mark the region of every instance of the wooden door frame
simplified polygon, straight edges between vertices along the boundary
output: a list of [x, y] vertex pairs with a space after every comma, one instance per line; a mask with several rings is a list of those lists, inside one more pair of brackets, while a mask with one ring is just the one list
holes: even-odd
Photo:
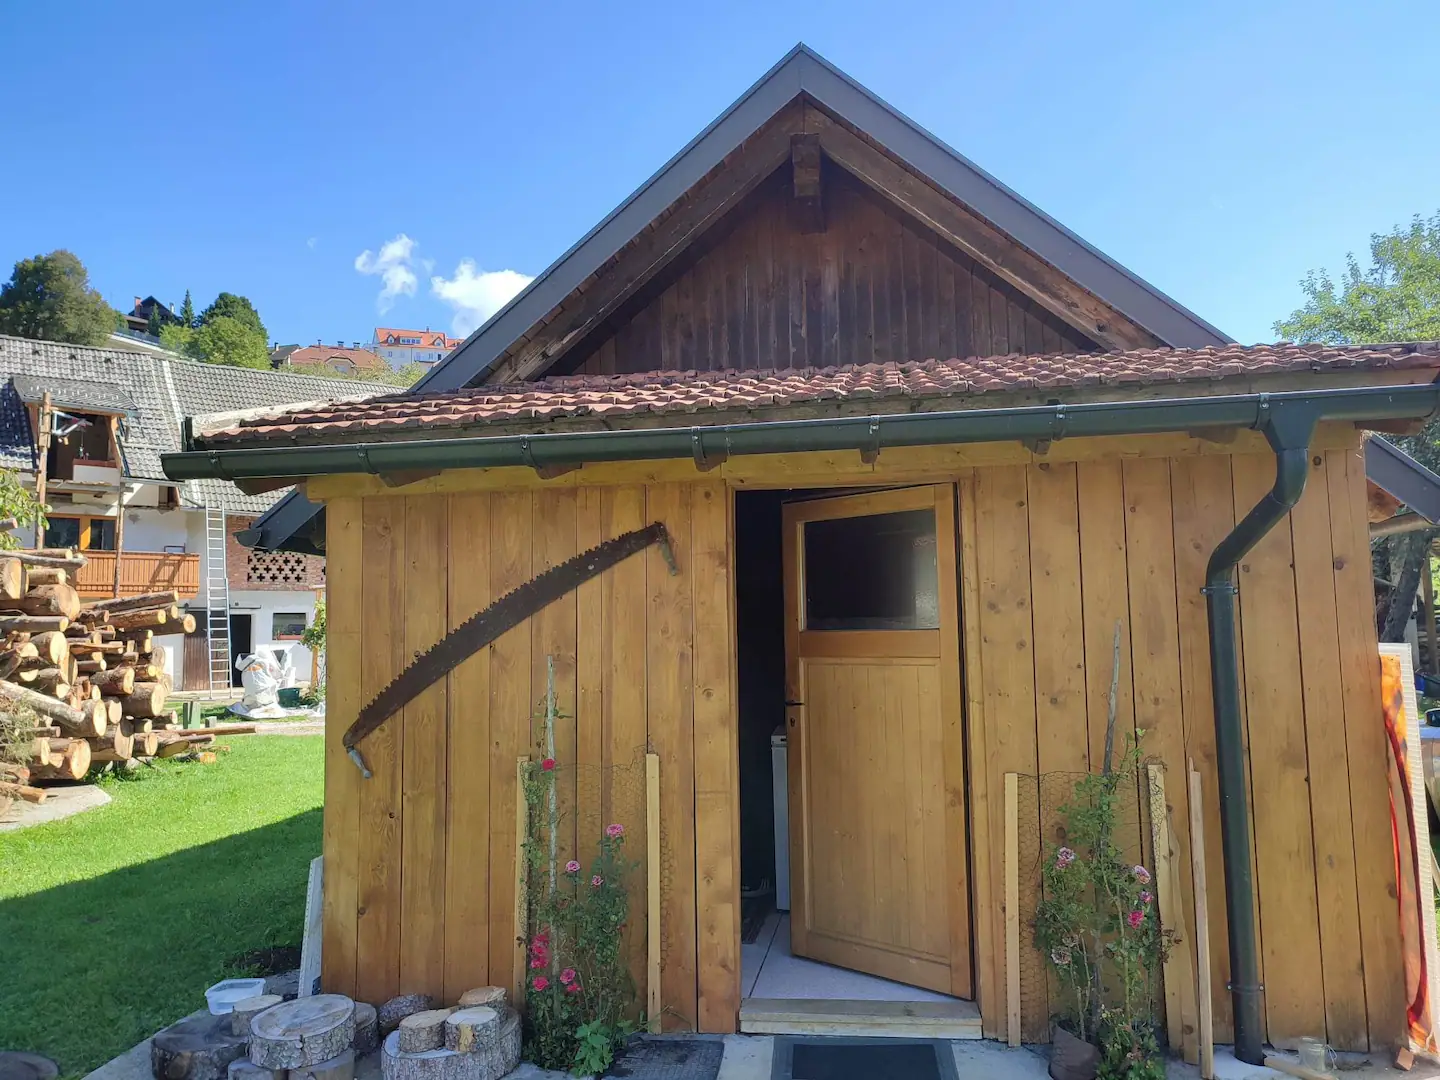
[[[809, 521], [932, 508], [935, 512], [940, 628], [932, 631], [826, 631], [806, 644], [824, 644], [822, 656], [934, 657], [940, 677], [945, 802], [959, 818], [951, 821], [956, 841], [947, 845], [950, 901], [947, 905], [950, 943], [951, 992], [962, 998], [979, 997], [973, 912], [977, 905], [979, 879], [971, 860], [967, 750], [966, 679], [961, 667], [966, 624], [961, 618], [960, 575], [963, 533], [957, 514], [957, 489], [954, 482], [824, 497]], [[798, 701], [792, 660], [802, 639], [813, 633], [800, 627], [800, 599], [804, 591], [804, 564], [799, 547], [803, 521], [782, 527], [786, 653], [786, 701]], [[804, 910], [806, 895], [805, 873], [795, 874], [797, 864], [803, 867], [806, 844], [804, 815], [792, 813], [790, 819], [792, 910]], [[804, 752], [804, 726], [797, 723], [796, 707], [786, 706], [790, 761], [796, 762]], [[941, 546], [952, 552], [949, 558], [939, 557]], [[791, 783], [802, 770], [792, 764]], [[792, 919], [792, 943], [797, 923]]]

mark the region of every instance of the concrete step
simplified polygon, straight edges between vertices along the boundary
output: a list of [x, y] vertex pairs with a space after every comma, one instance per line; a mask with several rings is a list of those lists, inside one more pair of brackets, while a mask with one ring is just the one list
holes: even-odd
[[836, 1036], [959, 1039], [982, 1039], [980, 1014], [975, 1004], [969, 1001], [915, 1002], [761, 998], [752, 998], [742, 1001], [740, 1013], [740, 1031], [750, 1034], [829, 1035]]

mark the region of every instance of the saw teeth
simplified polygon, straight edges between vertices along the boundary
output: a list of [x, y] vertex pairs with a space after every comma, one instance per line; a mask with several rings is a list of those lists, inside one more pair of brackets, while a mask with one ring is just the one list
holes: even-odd
[[[342, 744], [352, 755], [359, 742], [381, 726], [390, 716], [466, 659], [510, 629], [605, 570], [654, 544], [662, 544], [671, 573], [676, 572], [668, 532], [662, 522], [657, 521], [645, 527], [605, 541], [546, 570], [506, 594], [450, 631], [436, 643], [418, 655], [361, 710], [343, 737]], [[463, 644], [466, 636], [498, 612], [503, 615], [508, 606], [519, 606], [525, 598], [536, 593], [543, 602], [487, 638], [452, 656], [451, 651]], [[543, 591], [546, 582], [578, 570], [581, 575], [574, 585], [546, 599]], [[428, 679], [412, 688], [407, 686], [418, 671], [423, 671], [433, 660], [437, 669]]]

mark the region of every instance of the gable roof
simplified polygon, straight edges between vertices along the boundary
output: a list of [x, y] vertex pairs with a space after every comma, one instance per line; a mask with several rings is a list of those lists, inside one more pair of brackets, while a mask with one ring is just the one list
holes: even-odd
[[[351, 364], [358, 369], [365, 370], [388, 371], [391, 367], [384, 359], [368, 349], [336, 346], [316, 345], [291, 348], [280, 356], [281, 363], [297, 368], [307, 366], [328, 366], [332, 360], [340, 360]], [[279, 349], [271, 353], [273, 363]]]
[[[125, 475], [135, 481], [168, 483], [159, 455], [179, 449], [182, 417], [252, 408], [259, 404], [281, 404], [378, 395], [389, 388], [372, 383], [210, 364], [170, 354], [99, 348], [0, 335], [0, 467], [26, 472], [35, 468], [35, 449], [26, 400], [35, 400], [35, 389], [50, 389], [58, 407], [124, 412], [121, 445]], [[284, 492], [246, 495], [227, 482], [201, 479], [179, 484], [183, 502], [259, 514], [278, 500]]]
[[[461, 343], [459, 339], [452, 338], [442, 332], [437, 331], [376, 327], [374, 331], [374, 341], [378, 344], [393, 345], [397, 347], [452, 348]], [[410, 343], [402, 346], [399, 339], [403, 337], [419, 338], [418, 344]], [[392, 337], [396, 340], [393, 342], [386, 340]]]
[[661, 169], [418, 383], [415, 391], [450, 390], [482, 381], [509, 347], [543, 320], [563, 301], [766, 124], [799, 98], [817, 105], [948, 196], [1058, 270], [1093, 295], [1151, 333], [1161, 343], [1183, 348], [1227, 344], [1231, 339], [1098, 250], [801, 44], [784, 58]]

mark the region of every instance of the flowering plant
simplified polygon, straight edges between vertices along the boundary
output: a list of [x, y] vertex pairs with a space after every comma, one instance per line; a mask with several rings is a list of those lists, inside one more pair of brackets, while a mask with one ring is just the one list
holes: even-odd
[[1128, 739], [1126, 750], [1116, 768], [1083, 777], [1061, 809], [1064, 842], [1048, 850], [1041, 870], [1043, 892], [1035, 914], [1035, 940], [1059, 982], [1065, 1006], [1057, 1021], [1066, 1030], [1101, 1049], [1098, 1076], [1115, 1080], [1149, 1080], [1163, 1077], [1155, 1023], [1156, 980], [1174, 937], [1161, 928], [1151, 889], [1152, 875], [1144, 866], [1127, 859], [1117, 843], [1117, 811], [1125, 793], [1134, 792], [1140, 759], [1140, 733]]
[[526, 843], [528, 891], [528, 925], [536, 928], [526, 943], [528, 976], [525, 1031], [526, 1057], [545, 1069], [575, 1069], [577, 1075], [598, 1074], [608, 1067], [618, 1046], [636, 1029], [631, 1019], [635, 998], [633, 983], [621, 945], [629, 909], [624, 882], [635, 866], [624, 857], [624, 827], [614, 823], [604, 830], [587, 873], [577, 857], [561, 862], [558, 852], [559, 819], [555, 790], [559, 773], [552, 757], [530, 764], [525, 783], [529, 825]]

